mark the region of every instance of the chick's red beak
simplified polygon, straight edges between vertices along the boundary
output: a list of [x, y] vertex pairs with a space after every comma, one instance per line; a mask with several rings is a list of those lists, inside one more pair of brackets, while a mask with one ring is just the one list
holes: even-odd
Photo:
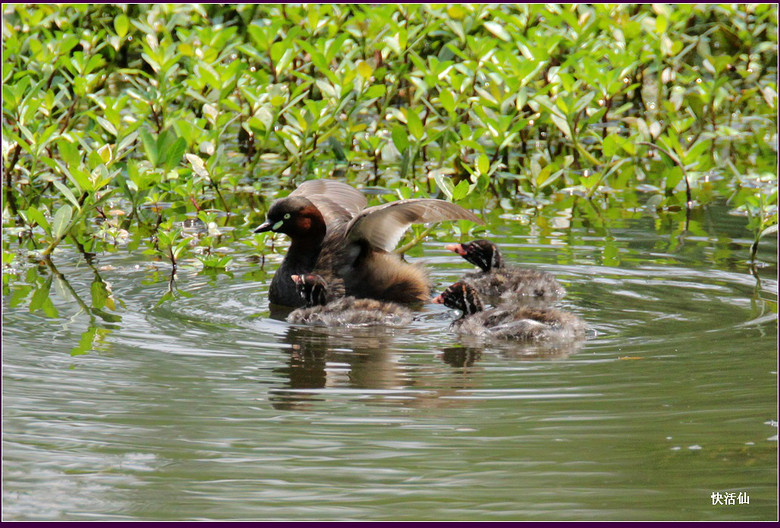
[[297, 284], [297, 285], [302, 283], [303, 279], [301, 275], [292, 275], [290, 276], [294, 283]]
[[462, 244], [450, 244], [445, 246], [445, 249], [452, 251], [462, 256], [466, 254], [466, 252], [463, 247]]

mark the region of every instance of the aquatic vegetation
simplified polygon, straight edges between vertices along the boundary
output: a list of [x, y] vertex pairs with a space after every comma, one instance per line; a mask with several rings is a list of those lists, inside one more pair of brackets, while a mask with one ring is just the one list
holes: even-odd
[[[374, 203], [397, 198], [439, 196], [469, 207], [534, 218], [540, 222], [562, 208], [582, 217], [645, 214], [671, 215], [687, 225], [692, 213], [715, 201], [727, 200], [734, 213], [748, 216], [754, 254], [762, 236], [777, 234], [777, 12], [773, 5], [395, 5], [84, 5], [5, 5], [3, 16], [3, 244], [4, 288], [16, 277], [23, 283], [24, 255], [48, 259], [62, 243], [71, 244], [86, 256], [120, 250], [145, 252], [175, 266], [197, 266], [214, 271], [236, 265], [229, 248], [246, 243], [264, 255], [273, 241], [266, 234], [251, 235], [272, 200], [309, 178], [338, 177], [372, 190]], [[43, 280], [27, 284], [31, 306], [46, 312]], [[403, 245], [408, 251], [427, 232], [416, 228]], [[434, 233], [463, 227], [436, 226]]]

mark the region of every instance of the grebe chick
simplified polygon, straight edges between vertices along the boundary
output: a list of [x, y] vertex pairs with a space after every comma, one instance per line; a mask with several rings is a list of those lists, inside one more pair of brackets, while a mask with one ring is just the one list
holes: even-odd
[[472, 286], [464, 281], [460, 281], [450, 286], [440, 295], [433, 299], [433, 303], [442, 304], [450, 308], [460, 310], [463, 314], [451, 324], [451, 328], [456, 332], [462, 334], [531, 341], [559, 340], [563, 341], [585, 338], [586, 324], [574, 314], [550, 308], [534, 308], [512, 305], [502, 305], [494, 308], [484, 309], [478, 293]]
[[555, 278], [552, 274], [536, 270], [505, 265], [503, 257], [496, 245], [487, 240], [477, 240], [462, 244], [447, 244], [446, 249], [455, 252], [469, 262], [479, 267], [481, 271], [466, 274], [461, 280], [473, 286], [482, 297], [489, 301], [497, 300], [501, 302], [533, 302], [538, 301], [544, 304], [554, 302], [564, 297], [566, 292], [564, 288]]
[[390, 327], [407, 326], [412, 320], [412, 313], [405, 307], [395, 303], [379, 301], [374, 299], [356, 298], [351, 296], [338, 298], [334, 300], [330, 299], [326, 282], [321, 276], [310, 274], [306, 275], [294, 275], [290, 278], [307, 306], [295, 310], [287, 316], [287, 321], [292, 323], [331, 326], [366, 326], [381, 325]]

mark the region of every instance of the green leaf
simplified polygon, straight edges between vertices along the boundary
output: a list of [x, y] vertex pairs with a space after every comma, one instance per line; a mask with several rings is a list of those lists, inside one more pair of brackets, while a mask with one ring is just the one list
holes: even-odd
[[504, 27], [500, 24], [496, 22], [484, 22], [484, 27], [494, 35], [504, 41], [509, 42], [513, 39]]
[[66, 199], [70, 201], [78, 209], [80, 209], [80, 205], [70, 189], [58, 180], [54, 180], [52, 183], [63, 195]]
[[481, 155], [477, 158], [476, 167], [480, 175], [488, 175], [490, 168], [490, 161], [487, 155], [483, 154], [479, 154]]
[[465, 179], [460, 181], [454, 189], [452, 193], [452, 200], [457, 201], [462, 199], [468, 195], [474, 187], [473, 185], [468, 182], [469, 181]]
[[91, 287], [92, 307], [97, 309], [101, 309], [106, 305], [106, 301], [109, 295], [107, 288], [104, 282], [100, 279], [96, 279], [92, 282]]
[[667, 189], [674, 189], [677, 185], [683, 178], [683, 174], [679, 167], [675, 165], [675, 166], [664, 169], [662, 175], [665, 179]]
[[57, 142], [58, 151], [63, 161], [65, 161], [68, 166], [78, 166], [80, 162], [80, 156], [77, 145], [65, 138], [59, 138]]
[[373, 69], [367, 62], [360, 60], [357, 65], [357, 70], [360, 76], [365, 80], [369, 80], [373, 73]]
[[580, 177], [580, 184], [589, 190], [593, 189], [601, 180], [602, 176], [599, 172], [590, 171], [586, 170]]
[[417, 141], [421, 140], [424, 134], [423, 124], [420, 118], [417, 114], [415, 110], [409, 109], [406, 116], [408, 128], [410, 133], [414, 136]]
[[386, 93], [386, 89], [385, 85], [381, 84], [376, 84], [371, 86], [366, 90], [365, 95], [366, 99], [373, 99], [381, 97]]
[[665, 32], [668, 26], [668, 21], [666, 17], [660, 14], [656, 19], [655, 24], [655, 29], [657, 33], [661, 34]]
[[31, 299], [29, 309], [30, 312], [34, 312], [42, 308], [45, 301], [49, 300], [49, 295], [51, 284], [51, 279], [44, 283], [40, 288], [36, 289]]
[[54, 217], [52, 223], [52, 235], [57, 238], [62, 238], [67, 233], [73, 210], [70, 205], [64, 204], [57, 212]]
[[66, 174], [79, 192], [84, 191], [93, 191], [94, 187], [92, 182], [88, 173], [79, 166], [74, 167], [68, 167], [71, 169]]
[[7, 110], [12, 112], [17, 108], [18, 102], [14, 92], [11, 86], [7, 84], [3, 83], [2, 88], [2, 92], [4, 107], [4, 112], [7, 108]]
[[452, 91], [445, 88], [446, 89], [442, 89], [439, 95], [439, 100], [442, 107], [450, 114], [454, 113], [456, 103], [453, 95]]
[[148, 130], [144, 129], [140, 129], [139, 132], [147, 157], [151, 164], [156, 167], [158, 166], [159, 157], [157, 147], [157, 142], [151, 135]]
[[121, 38], [125, 37], [128, 31], [130, 26], [128, 17], [123, 14], [119, 14], [114, 20], [114, 28], [117, 35]]
[[603, 140], [602, 147], [602, 152], [606, 158], [610, 158], [616, 154], [619, 147], [617, 139], [615, 134], [610, 134]]
[[164, 165], [165, 170], [171, 170], [179, 164], [187, 148], [187, 142], [182, 138], [178, 138], [169, 149], [168, 147]]
[[437, 170], [433, 175], [435, 181], [440, 190], [445, 193], [445, 194], [449, 200], [453, 200], [453, 195], [454, 187], [451, 179], [447, 177]]
[[393, 127], [391, 134], [393, 142], [396, 147], [400, 153], [404, 153], [409, 145], [409, 141], [407, 131], [405, 128], [399, 125]]
[[25, 212], [28, 222], [33, 222], [42, 227], [47, 234], [51, 235], [51, 228], [48, 222], [42, 212], [38, 210], [35, 206], [30, 206]]

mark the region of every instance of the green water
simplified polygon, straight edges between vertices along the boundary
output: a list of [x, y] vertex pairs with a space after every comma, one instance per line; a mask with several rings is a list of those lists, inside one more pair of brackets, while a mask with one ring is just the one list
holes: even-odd
[[[262, 271], [238, 247], [232, 272], [210, 275], [182, 268], [175, 284], [184, 297], [156, 306], [167, 287], [167, 266], [136, 254], [98, 255], [94, 266], [124, 306], [117, 306], [115, 323], [85, 317], [67, 288], [52, 286], [52, 299], [59, 316], [52, 319], [3, 297], [3, 520], [708, 520], [777, 519], [777, 240], [763, 239], [757, 276], [751, 274], [746, 260], [750, 243], [743, 219], [728, 215], [725, 208], [708, 208], [689, 232], [680, 232], [651, 217], [610, 221], [609, 231], [563, 218], [543, 235], [508, 218], [494, 220], [488, 236], [501, 245], [509, 261], [554, 272], [569, 292], [561, 305], [589, 322], [591, 336], [581, 345], [553, 349], [465, 342], [446, 330], [453, 314], [440, 305], [427, 305], [409, 328], [391, 331], [314, 331], [269, 318], [266, 290], [279, 258], [270, 256]], [[428, 262], [439, 291], [470, 268], [442, 246], [451, 240], [427, 240], [420, 258]], [[95, 273], [76, 253], [55, 253], [57, 269], [74, 293], [88, 299]], [[712, 492], [745, 494], [750, 504], [712, 505]]]

